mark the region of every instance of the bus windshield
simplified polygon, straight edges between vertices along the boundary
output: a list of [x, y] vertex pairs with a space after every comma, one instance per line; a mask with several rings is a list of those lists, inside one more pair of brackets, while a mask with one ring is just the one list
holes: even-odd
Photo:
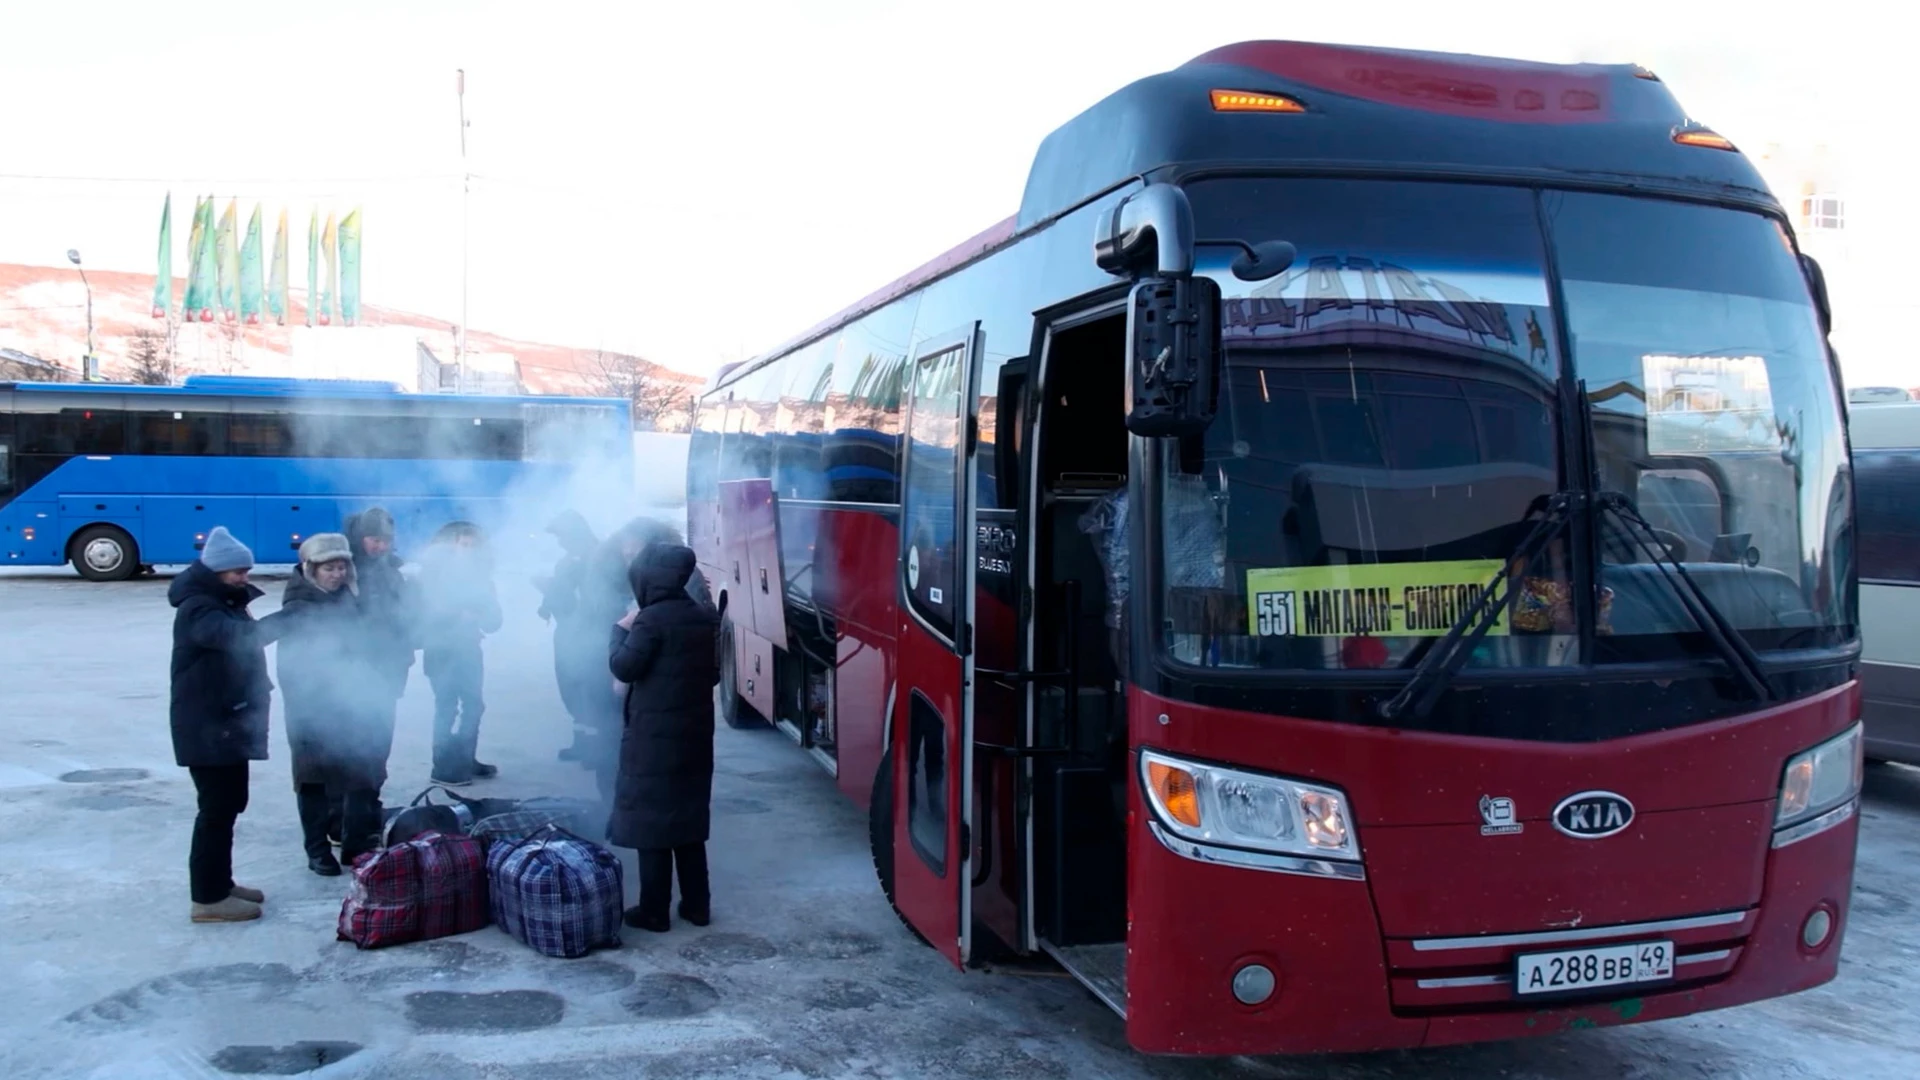
[[[1617, 532], [1604, 533], [1598, 581], [1576, 582], [1565, 532], [1522, 567], [1507, 564], [1554, 492], [1570, 487], [1563, 394], [1584, 383], [1591, 401], [1599, 486], [1629, 497], [1727, 620], [1757, 650], [1833, 645], [1853, 632], [1846, 578], [1846, 469], [1837, 398], [1811, 305], [1784, 233], [1759, 214], [1622, 197], [1399, 181], [1232, 179], [1190, 185], [1199, 235], [1292, 240], [1300, 256], [1286, 275], [1253, 284], [1203, 265], [1224, 287], [1225, 374], [1198, 475], [1162, 454], [1156, 532], [1162, 643], [1177, 665], [1285, 670], [1381, 669], [1411, 665], [1497, 575], [1514, 575], [1513, 601], [1466, 660], [1468, 667], [1558, 667], [1581, 662], [1578, 592], [1590, 590], [1597, 663], [1712, 656], [1654, 553]], [[1549, 238], [1564, 304], [1552, 303]]]

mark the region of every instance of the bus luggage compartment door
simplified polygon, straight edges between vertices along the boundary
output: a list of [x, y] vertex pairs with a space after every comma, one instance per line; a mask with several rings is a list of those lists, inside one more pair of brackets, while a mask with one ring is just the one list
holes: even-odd
[[141, 559], [148, 564], [185, 564], [197, 560], [207, 534], [216, 526], [225, 526], [235, 538], [252, 547], [256, 543], [251, 498], [188, 496], [149, 496], [142, 499], [144, 527], [140, 533]]
[[269, 565], [297, 563], [300, 544], [313, 534], [340, 530], [341, 516], [335, 501], [325, 498], [260, 497], [254, 501], [258, 543], [254, 545], [258, 563]]

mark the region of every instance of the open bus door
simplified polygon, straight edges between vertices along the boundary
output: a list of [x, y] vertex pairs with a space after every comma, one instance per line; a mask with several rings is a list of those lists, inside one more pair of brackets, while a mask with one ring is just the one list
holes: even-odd
[[972, 790], [974, 561], [975, 389], [981, 342], [978, 322], [963, 331], [931, 339], [917, 350], [907, 375], [908, 409], [900, 531], [898, 671], [891, 744], [894, 902], [904, 918], [950, 961], [963, 966], [970, 948]]

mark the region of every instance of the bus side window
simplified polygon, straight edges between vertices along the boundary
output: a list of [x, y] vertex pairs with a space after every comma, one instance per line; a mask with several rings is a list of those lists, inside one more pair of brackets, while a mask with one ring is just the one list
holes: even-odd
[[235, 456], [250, 456], [259, 457], [288, 456], [292, 450], [292, 432], [286, 416], [271, 414], [235, 414], [229, 418], [228, 433], [229, 453]]
[[18, 416], [20, 453], [27, 454], [108, 455], [127, 452], [128, 413], [117, 410], [96, 410], [81, 408], [66, 408], [57, 413], [23, 413]]
[[1858, 573], [1860, 580], [1908, 583], [1920, 582], [1920, 449], [1881, 450], [1869, 449], [1854, 452]]
[[136, 413], [133, 418], [132, 439], [127, 452], [144, 455], [218, 455], [226, 452], [226, 418], [218, 414], [202, 412], [179, 412], [164, 409], [157, 411]]

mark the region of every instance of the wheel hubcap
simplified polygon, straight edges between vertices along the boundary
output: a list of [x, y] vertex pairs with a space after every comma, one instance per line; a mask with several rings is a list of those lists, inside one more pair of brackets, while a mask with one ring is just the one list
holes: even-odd
[[115, 571], [123, 564], [125, 556], [121, 546], [117, 541], [104, 537], [91, 540], [84, 548], [83, 557], [90, 568], [103, 573]]

